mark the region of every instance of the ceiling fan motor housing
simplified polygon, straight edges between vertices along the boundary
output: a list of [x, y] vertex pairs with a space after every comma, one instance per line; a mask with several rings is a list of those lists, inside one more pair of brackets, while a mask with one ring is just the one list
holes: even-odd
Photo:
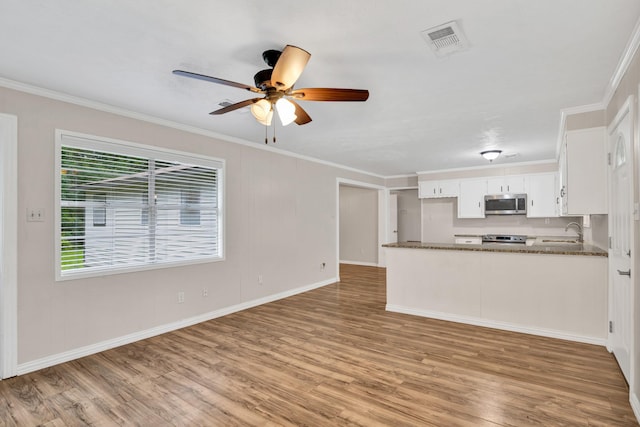
[[263, 52], [262, 57], [264, 61], [269, 67], [273, 68], [277, 62], [282, 52], [277, 50], [267, 50]]
[[265, 69], [255, 73], [254, 78], [255, 86], [262, 90], [266, 90], [268, 88], [272, 86], [271, 83], [272, 69]]

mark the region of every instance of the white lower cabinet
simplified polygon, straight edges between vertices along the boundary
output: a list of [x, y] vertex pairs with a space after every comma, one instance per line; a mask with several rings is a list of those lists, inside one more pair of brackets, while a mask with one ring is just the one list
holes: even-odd
[[484, 218], [484, 197], [487, 193], [487, 179], [466, 179], [460, 181], [460, 191], [458, 201], [458, 218]]
[[539, 218], [558, 217], [560, 213], [559, 210], [559, 201], [556, 192], [558, 187], [557, 182], [558, 177], [557, 173], [544, 173], [540, 174], [535, 174], [527, 175], [525, 180], [526, 182], [527, 204], [527, 217], [532, 218]]

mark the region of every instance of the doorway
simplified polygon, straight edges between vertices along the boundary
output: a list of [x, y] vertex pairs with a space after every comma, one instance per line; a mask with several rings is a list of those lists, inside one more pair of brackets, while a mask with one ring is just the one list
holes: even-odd
[[350, 185], [339, 185], [339, 263], [374, 266], [378, 266], [378, 245], [379, 241], [378, 230], [378, 190], [374, 189]]
[[[383, 246], [387, 232], [387, 216], [388, 192], [383, 186], [342, 178], [336, 178], [336, 185], [336, 266], [342, 261], [359, 265], [385, 267], [385, 255]], [[348, 226], [349, 221], [359, 229], [363, 225], [358, 222], [358, 210], [354, 206], [348, 207], [343, 196], [351, 193], [356, 194], [355, 198], [364, 197], [355, 204], [360, 205], [366, 200], [367, 208], [361, 213], [366, 217], [368, 237], [362, 234], [357, 237], [350, 236], [351, 231]], [[355, 259], [348, 259], [352, 254]], [[368, 255], [363, 258], [363, 252]]]
[[391, 195], [397, 196], [397, 241], [402, 242], [417, 242], [421, 241], [421, 201], [418, 196], [418, 188], [412, 188], [410, 189], [391, 190]]
[[17, 375], [17, 230], [17, 117], [12, 115], [0, 114], [0, 380]]

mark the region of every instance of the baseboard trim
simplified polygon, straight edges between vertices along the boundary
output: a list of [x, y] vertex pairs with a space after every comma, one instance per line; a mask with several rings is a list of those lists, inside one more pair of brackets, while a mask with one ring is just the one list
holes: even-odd
[[639, 402], [638, 397], [633, 391], [631, 392], [630, 393], [630, 398], [629, 400], [633, 411], [637, 421], [640, 423], [640, 400]]
[[376, 263], [367, 262], [355, 261], [343, 260], [339, 260], [340, 264], [346, 264], [362, 266], [378, 267], [380, 266]]
[[134, 342], [180, 329], [254, 307], [302, 293], [335, 283], [337, 278], [333, 278], [320, 282], [238, 304], [156, 327], [82, 347], [17, 365], [17, 375], [22, 375], [59, 364], [94, 354]]
[[603, 346], [606, 346], [606, 338], [601, 338], [570, 334], [561, 331], [527, 327], [510, 323], [490, 320], [472, 317], [462, 316], [445, 313], [426, 310], [420, 310], [402, 306], [386, 304], [386, 310], [388, 311], [454, 322], [515, 332], [566, 340]]

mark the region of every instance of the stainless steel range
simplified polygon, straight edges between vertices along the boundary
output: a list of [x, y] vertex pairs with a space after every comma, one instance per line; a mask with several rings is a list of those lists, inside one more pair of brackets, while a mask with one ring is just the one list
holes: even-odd
[[521, 244], [525, 244], [527, 239], [527, 235], [513, 235], [491, 234], [487, 234], [482, 237], [482, 243], [504, 243]]

